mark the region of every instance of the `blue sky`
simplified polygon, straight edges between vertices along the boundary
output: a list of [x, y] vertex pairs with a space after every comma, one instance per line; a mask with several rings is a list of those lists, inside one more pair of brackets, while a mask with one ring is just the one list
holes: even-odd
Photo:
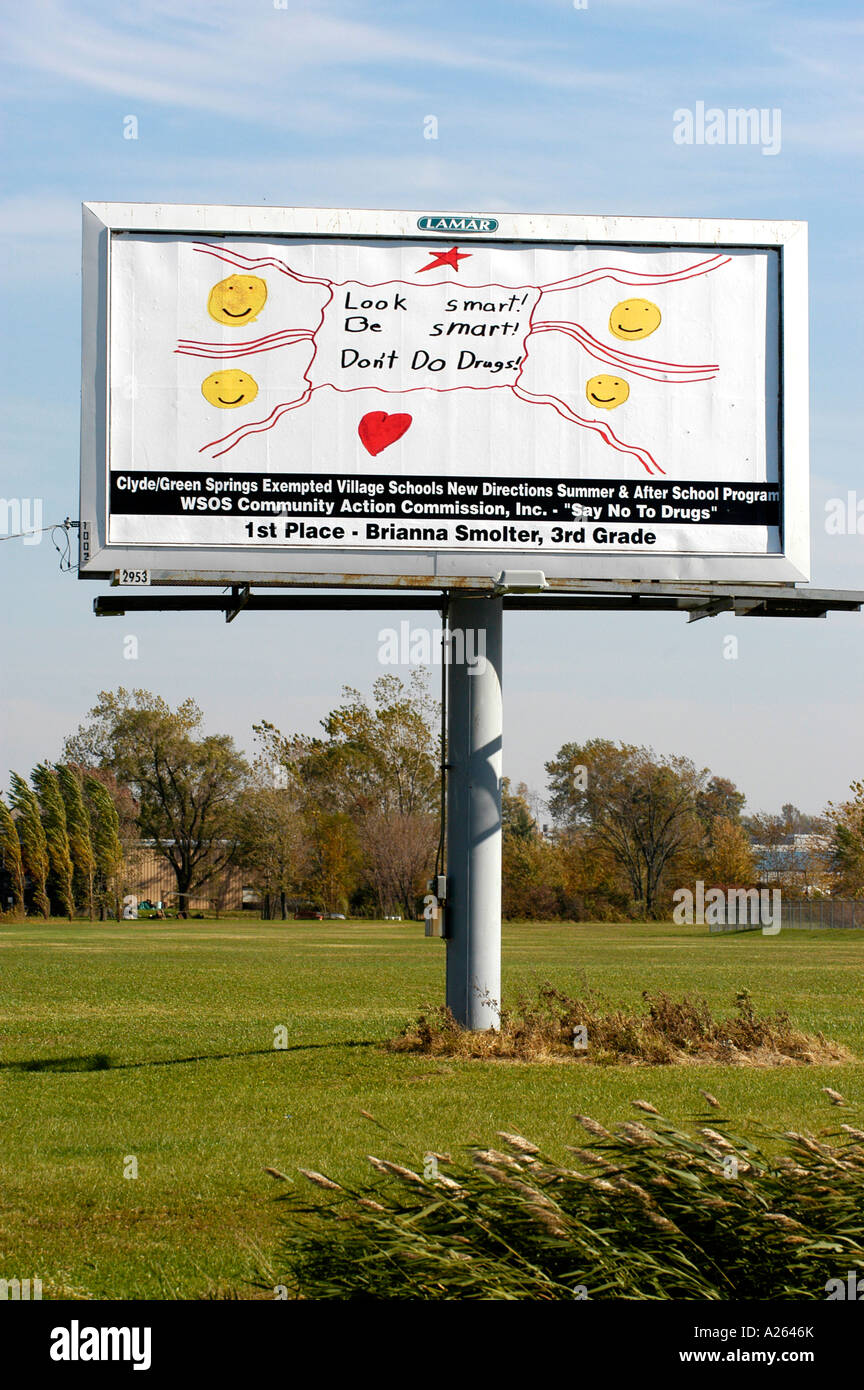
[[[270, 0], [141, 0], [132, 6], [35, 0], [0, 14], [2, 181], [0, 185], [0, 300], [3, 310], [0, 434], [0, 497], [42, 498], [45, 522], [77, 515], [81, 201], [111, 200], [807, 219], [811, 238], [813, 584], [864, 589], [864, 537], [825, 534], [825, 503], [851, 489], [864, 498], [862, 155], [864, 148], [864, 18], [859, 4], [771, 0], [591, 0], [580, 10], [569, 0], [482, 3], [322, 0], [279, 8]], [[717, 618], [689, 626], [680, 616], [549, 615], [507, 617], [505, 646], [505, 773], [543, 792], [545, 763], [565, 740], [606, 735], [689, 755], [739, 783], [754, 810], [790, 801], [816, 812], [864, 773], [860, 694], [864, 677], [864, 615], [795, 622]], [[210, 728], [230, 731], [247, 748], [257, 719], [311, 732], [347, 682], [367, 691], [378, 673], [378, 634], [388, 615], [245, 615], [228, 627], [217, 616], [165, 615], [96, 620], [90, 606], [100, 587], [61, 573], [48, 539], [39, 546], [0, 539], [0, 779], [55, 755], [101, 689], [141, 684], [175, 702], [190, 693], [204, 706]], [[673, 142], [673, 111], [697, 104], [781, 109], [783, 146], [775, 157], [746, 146], [682, 146]], [[124, 660], [124, 637], [138, 636], [139, 660]], [[724, 660], [724, 638], [739, 637], [738, 660]], [[422, 138], [427, 115], [438, 117], [438, 140]], [[138, 140], [124, 139], [124, 117], [137, 116]]]

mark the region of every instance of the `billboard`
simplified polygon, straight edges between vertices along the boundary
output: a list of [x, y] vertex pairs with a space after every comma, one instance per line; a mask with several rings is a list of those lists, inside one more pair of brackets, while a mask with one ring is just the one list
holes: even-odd
[[591, 579], [784, 582], [808, 578], [806, 226], [801, 223], [253, 208], [87, 204], [84, 209], [81, 576], [119, 575], [125, 582], [487, 586], [503, 569], [542, 571], [554, 589]]

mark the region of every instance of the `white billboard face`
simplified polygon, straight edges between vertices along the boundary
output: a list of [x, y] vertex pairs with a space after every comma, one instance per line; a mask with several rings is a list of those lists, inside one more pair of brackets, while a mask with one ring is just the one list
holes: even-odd
[[[784, 580], [806, 577], [806, 328], [802, 225], [772, 223], [770, 235], [742, 243], [742, 225], [677, 224], [674, 243], [666, 223], [604, 218], [602, 241], [584, 219], [438, 220], [413, 214], [285, 213], [268, 210], [138, 209], [89, 210], [85, 295], [85, 402], [82, 521], [88, 522], [83, 573], [146, 568], [155, 578], [303, 582], [484, 583], [504, 568], [541, 569], [556, 588], [584, 578]], [[88, 390], [97, 420], [88, 428]]]

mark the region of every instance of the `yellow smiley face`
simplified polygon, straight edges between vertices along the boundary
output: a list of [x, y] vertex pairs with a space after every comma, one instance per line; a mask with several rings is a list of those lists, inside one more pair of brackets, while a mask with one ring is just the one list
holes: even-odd
[[215, 284], [208, 295], [208, 312], [217, 322], [233, 326], [240, 326], [254, 321], [263, 308], [267, 298], [267, 286], [265, 280], [253, 275], [235, 274]]
[[610, 316], [609, 327], [611, 334], [622, 340], [636, 340], [646, 338], [658, 328], [661, 322], [661, 313], [658, 307], [650, 301], [638, 297], [617, 303]]
[[213, 373], [204, 380], [201, 387], [202, 394], [209, 403], [220, 408], [232, 409], [252, 402], [258, 394], [258, 386], [255, 380], [246, 372], [235, 369], [223, 369]]
[[605, 374], [601, 374], [590, 379], [586, 384], [586, 396], [591, 404], [610, 411], [628, 400], [630, 390], [629, 385], [623, 378]]

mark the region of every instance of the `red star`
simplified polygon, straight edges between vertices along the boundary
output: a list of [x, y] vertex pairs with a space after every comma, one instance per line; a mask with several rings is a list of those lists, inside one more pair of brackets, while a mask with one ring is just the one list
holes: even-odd
[[459, 267], [458, 262], [469, 257], [472, 253], [461, 253], [457, 247], [453, 247], [447, 252], [432, 252], [433, 260], [415, 273], [421, 273], [426, 270], [443, 268], [446, 264], [458, 272]]

